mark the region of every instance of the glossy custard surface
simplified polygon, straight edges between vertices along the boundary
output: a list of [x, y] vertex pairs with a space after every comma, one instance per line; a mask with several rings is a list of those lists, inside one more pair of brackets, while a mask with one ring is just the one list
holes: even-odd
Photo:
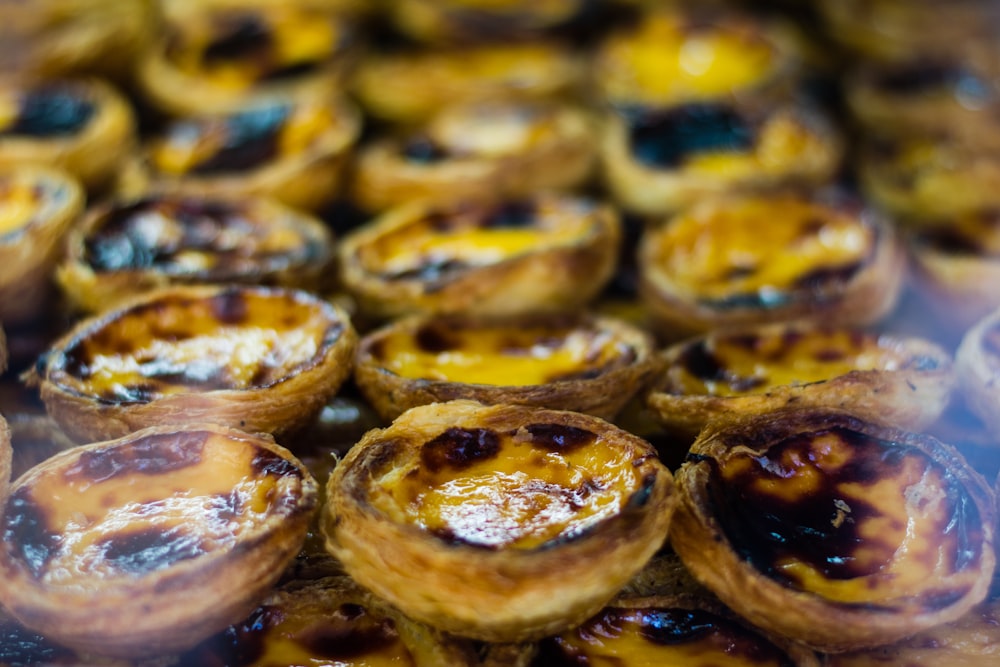
[[644, 480], [638, 468], [641, 455], [582, 428], [549, 423], [529, 424], [508, 433], [485, 428], [449, 427], [424, 443], [418, 454], [370, 480], [369, 503], [398, 523], [417, 526], [447, 541], [486, 548], [530, 550], [554, 541], [572, 540], [600, 522], [618, 515], [634, 497], [643, 498], [653, 480]]
[[913, 358], [874, 335], [858, 331], [826, 329], [786, 329], [743, 335], [713, 335], [687, 344], [669, 371], [674, 394], [728, 396], [758, 393], [780, 386], [822, 382], [858, 370], [893, 370], [912, 367], [932, 369], [937, 367], [936, 362], [928, 357]]
[[414, 330], [398, 329], [379, 339], [372, 353], [385, 369], [406, 378], [504, 386], [540, 385], [561, 380], [589, 377], [618, 362], [629, 361], [634, 358], [634, 351], [610, 333], [582, 326], [528, 325], [518, 328], [507, 326], [442, 326], [429, 323]]
[[743, 450], [726, 457], [724, 463], [715, 462], [708, 482], [715, 516], [733, 549], [759, 572], [782, 584], [838, 604], [880, 607], [910, 600], [932, 610], [949, 605], [966, 593], [972, 579], [960, 576], [965, 571], [975, 574], [984, 550], [984, 535], [976, 503], [953, 474], [914, 446], [885, 441], [842, 427], [795, 435], [774, 443], [761, 454]]
[[49, 380], [68, 389], [109, 402], [145, 402], [167, 395], [218, 390], [244, 390], [272, 386], [317, 363], [339, 336], [344, 325], [326, 305], [283, 291], [224, 289], [198, 297], [173, 294], [121, 311], [110, 319], [98, 320], [64, 348], [60, 362], [49, 369]]
[[580, 626], [557, 637], [544, 640], [531, 667], [567, 667], [571, 665], [586, 665], [590, 667], [739, 667], [792, 667], [793, 663], [782, 651], [768, 641], [731, 621], [705, 611], [679, 608], [647, 608], [635, 609], [610, 607]]
[[99, 588], [114, 581], [139, 578], [187, 561], [225, 552], [265, 529], [267, 524], [295, 511], [299, 499], [287, 493], [302, 494], [303, 474], [290, 462], [249, 440], [209, 432], [193, 431], [179, 433], [148, 435], [125, 444], [87, 450], [65, 465], [47, 468], [28, 485], [15, 489], [0, 521], [5, 542], [12, 545], [7, 556], [39, 582], [54, 587]]
[[539, 199], [525, 202], [511, 202], [492, 208], [471, 208], [432, 212], [380, 236], [362, 249], [362, 261], [368, 270], [391, 279], [420, 279], [431, 280], [465, 268], [496, 264], [508, 259], [554, 247], [571, 245], [586, 238], [595, 225], [594, 215], [596, 211], [592, 204], [581, 201]]
[[709, 207], [700, 207], [674, 218], [654, 239], [653, 263], [680, 292], [702, 301], [722, 306], [750, 305], [767, 307], [781, 305], [792, 298], [792, 293], [804, 291], [816, 296], [849, 280], [862, 266], [873, 251], [876, 240], [875, 229], [860, 218], [823, 205], [789, 197], [732, 200]]

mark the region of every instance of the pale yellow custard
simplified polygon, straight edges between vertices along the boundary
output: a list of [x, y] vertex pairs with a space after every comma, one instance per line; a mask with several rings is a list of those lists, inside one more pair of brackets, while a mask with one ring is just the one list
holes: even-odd
[[33, 181], [18, 180], [16, 176], [0, 176], [0, 237], [26, 227], [38, 218], [45, 208], [44, 191], [40, 191]]

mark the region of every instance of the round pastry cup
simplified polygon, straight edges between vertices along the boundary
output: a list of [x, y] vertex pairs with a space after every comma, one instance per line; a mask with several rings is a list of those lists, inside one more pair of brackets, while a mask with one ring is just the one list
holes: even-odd
[[[225, 113], [242, 108], [253, 99], [280, 96], [296, 99], [323, 97], [344, 89], [353, 58], [347, 53], [354, 39], [346, 18], [342, 16], [326, 0], [299, 0], [289, 5], [278, 4], [264, 0], [211, 0], [207, 2], [166, 2], [166, 27], [136, 65], [135, 79], [144, 97], [157, 108], [173, 116]], [[322, 19], [334, 23], [343, 34], [327, 61], [316, 65], [310, 72], [259, 82], [249, 81], [244, 87], [218, 83], [196, 72], [190, 72], [176, 65], [167, 54], [172, 39], [176, 39], [193, 25], [212, 25], [228, 11], [244, 16], [250, 13], [265, 17], [276, 11], [280, 13], [289, 7], [313, 11]]]
[[[119, 657], [151, 656], [184, 649], [245, 616], [273, 585], [301, 547], [317, 503], [317, 485], [303, 465], [270, 438], [220, 426], [195, 424], [182, 428], [157, 426], [113, 441], [85, 445], [62, 452], [23, 475], [13, 485], [2, 517], [8, 533], [20, 531], [17, 513], [32, 512], [47, 518], [53, 498], [32, 498], [31, 489], [42, 480], [59, 474], [67, 477], [66, 497], [93, 495], [93, 486], [115, 487], [114, 476], [151, 476], [162, 484], [174, 466], [203, 465], [225, 467], [236, 465], [238, 449], [252, 447], [258, 453], [248, 471], [257, 478], [276, 477], [268, 505], [257, 513], [251, 525], [226, 548], [207, 541], [197, 547], [198, 553], [146, 571], [105, 576], [89, 571], [73, 572], [68, 583], [49, 584], [26, 563], [28, 546], [7, 539], [0, 548], [0, 570], [3, 574], [0, 598], [5, 608], [26, 626], [77, 650]], [[231, 444], [234, 460], [201, 461], [190, 445], [214, 437]], [[124, 509], [133, 493], [143, 504], [152, 501], [132, 481], [127, 490], [109, 491], [107, 510]], [[137, 559], [148, 546], [141, 531], [131, 537], [127, 521], [114, 534]], [[47, 548], [58, 549], [62, 526], [46, 525]], [[69, 488], [69, 476], [91, 476], [94, 483]], [[253, 514], [249, 508], [236, 508], [232, 522], [247, 521], [241, 515]], [[213, 511], [212, 503], [205, 503], [205, 515]]]
[[489, 39], [511, 40], [533, 37], [569, 23], [584, 11], [587, 4], [586, 0], [540, 0], [533, 3], [511, 2], [505, 7], [495, 2], [480, 2], [478, 6], [465, 0], [389, 0], [388, 11], [395, 26], [406, 36], [427, 44], [438, 45], [461, 43], [480, 43]]
[[825, 407], [842, 409], [872, 422], [920, 432], [936, 421], [948, 405], [955, 383], [955, 376], [951, 356], [934, 342], [912, 337], [877, 336], [876, 347], [885, 350], [886, 358], [896, 367], [871, 370], [854, 370], [825, 380], [783, 385], [730, 396], [685, 394], [673, 370], [682, 364], [685, 353], [695, 346], [721, 339], [739, 340], [760, 337], [805, 337], [837, 331], [818, 324], [791, 322], [739, 328], [716, 330], [696, 339], [675, 344], [663, 352], [665, 372], [645, 396], [646, 406], [669, 431], [693, 440], [709, 422], [731, 420], [774, 411], [786, 407], [819, 408]]
[[404, 124], [424, 122], [447, 105], [479, 102], [554, 99], [571, 96], [582, 79], [582, 62], [561, 43], [543, 40], [526, 43], [506, 43], [429, 51], [371, 54], [361, 62], [353, 78], [352, 88], [366, 110], [378, 117]]
[[955, 365], [961, 391], [970, 410], [982, 420], [987, 429], [996, 433], [1000, 428], [1000, 355], [1000, 307], [983, 318], [967, 331], [956, 352]]
[[[806, 287], [790, 290], [787, 302], [768, 306], [732, 304], [715, 305], [683, 293], [654, 259], [657, 236], [669, 227], [670, 221], [649, 230], [640, 242], [638, 257], [640, 272], [640, 294], [657, 326], [656, 335], [664, 339], [673, 340], [723, 327], [744, 326], [782, 321], [803, 320], [817, 322], [836, 322], [842, 326], [865, 326], [879, 321], [896, 305], [906, 272], [907, 261], [905, 249], [895, 230], [871, 210], [835, 200], [821, 204], [835, 208], [846, 207], [863, 224], [874, 229], [874, 245], [862, 266], [848, 278], [841, 280], [834, 286], [827, 285], [815, 290]], [[699, 215], [734, 200], [721, 198], [707, 201], [687, 211], [692, 215]]]
[[[758, 164], [752, 168], [733, 169], [729, 171], [703, 170], [682, 163], [673, 168], [662, 168], [646, 164], [636, 158], [630, 145], [628, 117], [619, 111], [606, 113], [600, 139], [601, 162], [605, 183], [617, 201], [628, 210], [643, 215], [668, 214], [699, 203], [705, 199], [722, 195], [766, 191], [781, 187], [802, 186], [814, 187], [830, 181], [840, 166], [844, 148], [841, 138], [827, 118], [815, 110], [782, 104], [756, 108], [743, 105], [734, 107], [754, 128], [754, 145], [749, 152], [733, 152], [734, 160], [752, 156]], [[635, 114], [660, 112], [651, 109], [644, 112], [640, 109]]]
[[[396, 321], [363, 337], [355, 354], [354, 375], [357, 387], [384, 420], [391, 421], [412, 407], [458, 399], [470, 399], [485, 404], [511, 404], [581, 412], [605, 419], [613, 419], [631, 398], [647, 385], [659, 368], [654, 341], [649, 334], [620, 320], [604, 317], [506, 318], [501, 321], [481, 320], [463, 317], [423, 317], [417, 316]], [[625, 345], [625, 351], [603, 368], [581, 367], [579, 376], [541, 384], [517, 386], [478, 384], [432, 379], [411, 379], [397, 374], [386, 368], [377, 351], [386, 337], [400, 335], [414, 337], [431, 324], [447, 331], [460, 330], [516, 330], [534, 325], [553, 326], [592, 332], [609, 338], [607, 345]]]
[[[692, 447], [687, 461], [676, 475], [680, 498], [670, 533], [671, 544], [696, 579], [715, 593], [727, 606], [765, 631], [786, 637], [817, 650], [834, 653], [887, 644], [922, 630], [958, 619], [987, 596], [995, 564], [993, 544], [996, 518], [995, 499], [988, 485], [955, 450], [931, 437], [873, 425], [841, 411], [808, 409], [779, 411], [707, 427]], [[842, 603], [781, 584], [754, 567], [747, 558], [737, 552], [720, 525], [710, 487], [711, 471], [719, 468], [726, 459], [746, 452], [762, 454], [775, 442], [838, 427], [915, 449], [948, 472], [948, 477], [965, 490], [982, 520], [982, 541], [980, 558], [950, 575], [954, 581], [926, 581], [912, 595], [857, 604]], [[933, 598], [936, 609], [926, 602]]]
[[62, 249], [63, 236], [84, 208], [84, 192], [75, 179], [62, 172], [48, 168], [24, 165], [12, 168], [0, 168], [0, 181], [3, 191], [26, 189], [38, 200], [38, 208], [26, 224], [0, 235], [0, 321], [9, 326], [28, 322], [45, 312], [51, 290], [51, 273]]
[[[267, 197], [250, 196], [237, 199], [184, 194], [178, 192], [114, 199], [91, 208], [67, 234], [65, 255], [55, 274], [58, 284], [73, 306], [86, 312], [93, 313], [104, 310], [129, 297], [173, 284], [210, 283], [242, 283], [280, 286], [319, 292], [326, 286], [332, 268], [333, 250], [332, 232], [321, 221], [306, 213], [295, 210]], [[178, 213], [184, 210], [198, 214], [206, 211], [213, 217], [225, 215], [236, 216], [265, 233], [271, 229], [276, 234], [295, 234], [300, 240], [299, 245], [290, 251], [286, 259], [277, 258], [270, 254], [254, 255], [248, 252], [240, 257], [241, 266], [213, 268], [182, 273], [167, 272], [154, 262], [152, 266], [106, 270], [95, 267], [88, 257], [88, 244], [107, 224], [130, 211], [146, 206], [153, 209], [158, 203], [166, 207], [165, 217], [177, 212], [175, 218], [184, 226], [190, 224]], [[195, 224], [205, 224], [199, 218]]]
[[[217, 423], [247, 430], [282, 435], [294, 432], [308, 424], [349, 375], [357, 337], [347, 314], [339, 308], [303, 291], [247, 286], [175, 286], [157, 290], [125, 302], [116, 308], [81, 321], [52, 345], [36, 366], [25, 374], [26, 382], [40, 387], [40, 395], [50, 415], [73, 438], [81, 442], [115, 438], [152, 425], [182, 425], [197, 421]], [[127, 317], [159, 318], [163, 342], [168, 345], [184, 335], [183, 312], [172, 312], [172, 305], [218, 299], [240, 303], [251, 297], [288, 300], [311, 310], [314, 317], [323, 320], [325, 333], [316, 343], [316, 353], [291, 372], [271, 382], [246, 388], [194, 389], [180, 393], [159, 395], [145, 401], [129, 401], [108, 399], [88, 389], [87, 382], [73, 375], [67, 352], [82, 345], [93, 336], [123, 336], [112, 328]], [[287, 326], [275, 320], [274, 327]], [[120, 341], [127, 346], [128, 338]]]
[[[657, 550], [666, 534], [672, 512], [671, 477], [648, 443], [597, 418], [572, 412], [543, 410], [518, 406], [482, 406], [468, 400], [417, 407], [400, 416], [388, 429], [371, 431], [356, 445], [334, 471], [327, 486], [328, 501], [321, 519], [328, 550], [343, 562], [351, 577], [413, 618], [456, 635], [489, 641], [525, 641], [552, 634], [582, 621], [600, 609]], [[505, 433], [531, 424], [548, 424], [584, 429], [600, 435], [610, 446], [632, 451], [636, 466], [645, 469], [643, 487], [619, 514], [607, 517], [572, 539], [555, 540], [533, 549], [486, 548], [446, 541], [415, 525], [396, 522], [371, 506], [371, 478], [418, 453], [423, 444], [451, 427], [491, 429]]]
[[380, 211], [415, 200], [426, 199], [453, 201], [457, 199], [514, 196], [549, 190], [566, 190], [581, 185], [593, 172], [597, 155], [593, 142], [593, 131], [590, 116], [582, 110], [571, 106], [507, 100], [501, 104], [482, 102], [446, 108], [432, 120], [429, 129], [432, 134], [436, 127], [466, 126], [478, 134], [490, 134], [489, 114], [480, 123], [478, 116], [488, 109], [507, 108], [523, 114], [541, 114], [553, 124], [550, 135], [518, 151], [491, 155], [457, 151], [450, 155], [446, 144], [444, 159], [428, 163], [412, 160], [405, 155], [405, 139], [387, 138], [361, 149], [354, 166], [350, 191], [352, 199], [365, 210]]
[[[329, 107], [336, 110], [338, 123], [326, 131], [304, 151], [292, 154], [280, 154], [270, 162], [251, 169], [207, 174], [187, 174], [175, 175], [162, 173], [153, 166], [147, 150], [132, 156], [125, 164], [119, 179], [118, 191], [121, 196], [137, 196], [152, 191], [237, 199], [250, 196], [268, 196], [294, 208], [310, 211], [318, 211], [336, 196], [342, 180], [352, 146], [360, 133], [361, 121], [356, 108], [348, 101], [320, 97], [292, 99], [286, 96], [270, 96], [248, 100], [242, 111], [286, 104]], [[177, 121], [204, 126], [227, 114], [206, 114]]]
[[136, 124], [132, 108], [122, 95], [107, 83], [97, 79], [65, 80], [42, 84], [8, 83], [1, 95], [17, 97], [37, 88], [64, 90], [66, 94], [77, 96], [93, 105], [93, 114], [79, 131], [66, 135], [41, 137], [12, 134], [0, 136], [0, 168], [10, 169], [26, 164], [46, 165], [72, 174], [89, 190], [99, 190], [110, 185], [126, 157], [135, 147]]
[[593, 221], [586, 234], [574, 242], [540, 246], [530, 252], [514, 255], [492, 263], [469, 267], [451, 276], [432, 278], [386, 276], [366, 265], [365, 257], [380, 238], [397, 233], [432, 216], [444, 216], [482, 209], [486, 211], [495, 204], [414, 202], [388, 211], [372, 222], [346, 235], [339, 246], [339, 262], [342, 282], [356, 299], [363, 312], [378, 318], [390, 318], [413, 313], [454, 314], [459, 313], [475, 316], [508, 316], [575, 311], [596, 297], [613, 272], [617, 262], [622, 233], [620, 219], [611, 207], [561, 195], [539, 194], [528, 200], [549, 203], [579, 212]]

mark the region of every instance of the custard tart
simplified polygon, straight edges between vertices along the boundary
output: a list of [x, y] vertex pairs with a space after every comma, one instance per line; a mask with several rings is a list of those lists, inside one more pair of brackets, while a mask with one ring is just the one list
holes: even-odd
[[978, 321], [965, 335], [956, 353], [956, 368], [960, 387], [970, 410], [982, 420], [987, 429], [995, 433], [1000, 430], [1000, 308]]
[[212, 0], [208, 2], [175, 2], [166, 4], [166, 22], [160, 38], [139, 62], [136, 77], [143, 95], [159, 109], [178, 116], [231, 112], [243, 107], [250, 98], [278, 94], [294, 97], [325, 96], [344, 87], [352, 59], [351, 48], [356, 40], [350, 21], [321, 1], [298, 0], [286, 3], [263, 0]]
[[84, 208], [84, 192], [75, 179], [62, 172], [46, 168], [23, 165], [11, 168], [0, 168], [0, 320], [7, 326], [25, 323], [45, 313], [51, 288], [51, 274], [61, 252], [64, 234]]
[[169, 124], [161, 134], [149, 140], [142, 152], [127, 163], [120, 180], [119, 189], [124, 195], [137, 196], [149, 191], [196, 193], [237, 198], [256, 195], [270, 196], [292, 207], [310, 211], [321, 208], [336, 196], [350, 149], [360, 132], [360, 118], [355, 108], [347, 101], [330, 98], [293, 99], [285, 97], [256, 99], [234, 112], [185, 117]]
[[677, 344], [664, 351], [666, 369], [646, 397], [647, 404], [667, 429], [693, 439], [709, 421], [770, 412], [782, 407], [841, 408], [870, 421], [920, 431], [936, 421], [948, 405], [955, 378], [950, 354], [934, 343], [915, 337], [902, 338], [825, 325], [796, 323], [777, 323], [749, 328], [726, 328]]
[[354, 374], [357, 387], [384, 419], [391, 420], [413, 406], [464, 398], [487, 404], [507, 403], [581, 412], [611, 420], [637, 392], [647, 385], [660, 366], [651, 335], [624, 322], [606, 317], [570, 316], [482, 319], [457, 316], [419, 316], [397, 321], [363, 337], [357, 349]]
[[629, 211], [645, 215], [668, 214], [719, 194], [756, 192], [784, 186], [816, 186], [829, 181], [839, 167], [843, 150], [840, 136], [826, 117], [817, 110], [803, 105], [785, 104], [746, 105], [720, 101], [700, 101], [669, 107], [638, 107], [607, 113], [600, 141], [604, 181], [618, 202]]
[[351, 195], [355, 203], [370, 211], [381, 211], [412, 200], [497, 197], [529, 194], [538, 191], [572, 188], [582, 184], [592, 172], [597, 156], [593, 140], [593, 126], [589, 115], [575, 106], [531, 101], [505, 101], [501, 102], [483, 102], [447, 107], [420, 129], [398, 137], [388, 137], [361, 148], [353, 175]]
[[377, 117], [401, 123], [413, 124], [425, 121], [446, 105], [475, 102], [554, 99], [571, 96], [579, 86], [583, 68], [579, 58], [560, 42], [540, 40], [531, 42], [480, 44], [461, 48], [371, 53], [360, 63], [353, 78], [353, 88], [365, 109]]
[[396, 27], [405, 35], [428, 44], [477, 43], [490, 40], [497, 41], [521, 39], [539, 35], [570, 23], [582, 15], [588, 7], [589, 0], [388, 0], [388, 12]]
[[506, 316], [577, 310], [597, 295], [615, 269], [622, 230], [618, 215], [611, 207], [576, 197], [544, 194], [524, 199], [510, 199], [499, 202], [414, 203], [396, 208], [344, 237], [339, 249], [342, 284], [355, 296], [363, 312], [387, 318], [410, 313], [459, 313], [478, 316]]
[[87, 312], [97, 312], [124, 298], [172, 284], [195, 283], [255, 283], [321, 291], [330, 276], [333, 251], [332, 233], [320, 220], [264, 197], [224, 198], [177, 193], [115, 199], [92, 208], [68, 233], [66, 254], [56, 274], [60, 286], [73, 305]]
[[121, 657], [153, 656], [184, 649], [245, 616], [259, 602], [300, 548], [316, 505], [317, 483], [292, 455], [267, 437], [214, 425], [193, 425], [182, 428], [156, 426], [116, 440], [81, 446], [61, 453], [22, 476], [12, 487], [0, 518], [4, 539], [0, 545], [0, 603], [24, 625], [74, 649]]
[[129, 103], [108, 84], [96, 79], [46, 81], [30, 83], [10, 81], [0, 87], [0, 167], [7, 168], [28, 163], [50, 166], [70, 173], [89, 189], [94, 190], [109, 185], [135, 143], [135, 120]]
[[506, 405], [485, 406], [469, 401], [454, 401], [412, 408], [386, 429], [369, 432], [334, 470], [327, 487], [328, 499], [321, 521], [329, 549], [359, 583], [415, 619], [454, 634], [489, 641], [526, 641], [561, 631], [598, 611], [657, 550], [667, 533], [673, 506], [671, 476], [648, 443], [598, 418], [578, 413]]
[[897, 300], [905, 271], [905, 252], [893, 229], [855, 199], [824, 193], [809, 197], [787, 193], [707, 200], [676, 215], [661, 225], [646, 229], [638, 250], [641, 294], [653, 318], [661, 325], [657, 332], [666, 339], [720, 327], [799, 319], [834, 321], [843, 326], [875, 323], [892, 309]]
[[255, 431], [284, 434], [308, 424], [349, 375], [357, 336], [345, 312], [303, 291], [249, 286], [179, 286], [160, 289], [77, 324], [48, 350], [26, 379], [38, 386], [47, 410], [69, 435], [82, 442], [117, 437], [146, 426], [207, 421]]
[[409, 619], [359, 586], [345, 575], [310, 581], [294, 581], [277, 588], [244, 620], [181, 656], [180, 664], [223, 665], [230, 667], [309, 665], [410, 665], [414, 667], [473, 667], [479, 664], [470, 642], [449, 637], [440, 632]]
[[670, 533], [671, 544], [694, 576], [734, 611], [764, 630], [830, 653], [886, 644], [961, 617], [986, 597], [994, 569], [995, 498], [988, 484], [953, 449], [931, 437], [874, 425], [843, 412], [817, 409], [780, 411], [706, 427], [676, 477], [680, 498]]

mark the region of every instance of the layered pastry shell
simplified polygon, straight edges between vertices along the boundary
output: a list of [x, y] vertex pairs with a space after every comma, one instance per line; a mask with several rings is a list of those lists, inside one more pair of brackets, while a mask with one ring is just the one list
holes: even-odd
[[345, 311], [304, 291], [252, 286], [176, 286], [155, 290], [98, 315], [82, 320], [52, 345], [26, 377], [28, 383], [37, 384], [48, 412], [70, 436], [80, 441], [114, 438], [147, 426], [207, 421], [258, 432], [285, 434], [306, 426], [349, 375], [357, 336]]
[[184, 649], [245, 616], [271, 587], [300, 548], [317, 502], [317, 485], [303, 465], [270, 438], [215, 425], [191, 425], [183, 428], [155, 427], [119, 439], [72, 448], [33, 468], [13, 484], [0, 519], [6, 538], [0, 546], [0, 599], [7, 610], [26, 626], [74, 649], [119, 657], [153, 656]]
[[357, 39], [351, 21], [321, 0], [300, 0], [290, 3], [276, 3], [263, 0], [212, 0], [203, 3], [187, 2], [166, 3], [164, 29], [139, 61], [135, 77], [144, 97], [160, 110], [175, 116], [230, 112], [243, 107], [253, 98], [280, 95], [296, 98], [328, 96], [331, 92], [343, 90], [354, 59], [352, 51]]
[[664, 351], [665, 370], [646, 395], [646, 405], [669, 431], [694, 439], [708, 422], [770, 412], [784, 407], [839, 408], [871, 421], [920, 432], [935, 422], [947, 407], [956, 381], [951, 356], [937, 344], [920, 338], [883, 335], [820, 324], [777, 323], [752, 327], [720, 329], [674, 345]]
[[807, 409], [780, 411], [708, 426], [696, 441], [676, 478], [680, 497], [670, 534], [671, 544], [696, 579], [715, 593], [727, 606], [762, 629], [829, 653], [883, 645], [961, 617], [986, 597], [994, 569], [995, 498], [988, 485], [955, 450], [933, 438], [877, 426], [840, 411]]
[[334, 470], [327, 488], [328, 501], [321, 520], [328, 548], [358, 582], [411, 617], [457, 635], [489, 641], [525, 641], [552, 634], [580, 622], [599, 610], [657, 550], [666, 534], [672, 510], [671, 476], [648, 443], [602, 420], [579, 413], [503, 405], [486, 407], [472, 401], [454, 401], [414, 408], [400, 416], [388, 429], [370, 431]]
[[586, 111], [571, 105], [551, 102], [506, 100], [502, 102], [476, 102], [445, 107], [421, 128], [398, 137], [387, 137], [361, 148], [354, 167], [351, 184], [351, 199], [367, 211], [381, 211], [413, 200], [424, 199], [447, 200], [525, 195], [544, 190], [564, 190], [581, 185], [593, 171], [597, 156], [593, 140], [594, 125]]
[[64, 235], [83, 211], [85, 195], [77, 181], [67, 174], [50, 168], [24, 165], [10, 168], [0, 168], [0, 321], [7, 326], [27, 323], [45, 312], [51, 290], [51, 273], [61, 254]]
[[620, 218], [610, 206], [566, 195], [542, 194], [519, 200], [444, 203], [416, 202], [395, 208], [343, 237], [338, 251], [342, 284], [353, 294], [363, 312], [382, 319], [416, 313], [454, 314], [461, 313], [473, 316], [507, 316], [576, 310], [596, 296], [615, 270], [622, 234]]
[[392, 420], [411, 407], [463, 398], [487, 404], [507, 403], [581, 412], [612, 420], [630, 399], [648, 384], [660, 365], [651, 335], [622, 321], [606, 317], [570, 316], [482, 319], [454, 316], [418, 316], [396, 321], [363, 337], [359, 344], [354, 367], [355, 384], [384, 420]]
[[978, 322], [966, 332], [956, 352], [956, 371], [958, 375], [959, 384], [968, 407], [983, 423], [987, 429], [996, 433], [1000, 428], [1000, 309], [996, 309]]
[[114, 199], [92, 207], [67, 234], [66, 252], [55, 277], [72, 305], [87, 312], [98, 312], [126, 298], [173, 284], [208, 283], [253, 283], [321, 291], [332, 276], [333, 234], [320, 220], [265, 197], [224, 198], [199, 196], [175, 192]]
[[122, 95], [109, 84], [98, 79], [88, 78], [75, 80], [27, 81], [11, 78], [0, 86], [0, 168], [9, 168], [26, 164], [46, 165], [70, 173], [90, 190], [98, 190], [111, 184], [128, 155], [135, 147], [136, 124], [132, 108]]
[[835, 321], [842, 326], [867, 325], [881, 320], [897, 303], [906, 267], [906, 253], [892, 226], [856, 200], [836, 194], [803, 195], [787, 193], [711, 199], [683, 211], [658, 226], [646, 229], [638, 249], [640, 292], [661, 337], [674, 339], [720, 327], [739, 326], [789, 320]]
[[514, 41], [538, 36], [570, 23], [585, 12], [588, 0], [536, 0], [529, 2], [521, 0], [388, 0], [389, 15], [397, 29], [411, 38], [427, 44], [475, 44], [487, 41]]
[[118, 183], [119, 194], [135, 197], [151, 190], [233, 198], [249, 196], [269, 196], [295, 208], [310, 211], [319, 209], [336, 197], [352, 146], [360, 131], [360, 117], [355, 107], [346, 100], [328, 97], [293, 98], [284, 96], [258, 98], [231, 112], [189, 116], [173, 121], [158, 135], [149, 139], [142, 150], [126, 163]]

